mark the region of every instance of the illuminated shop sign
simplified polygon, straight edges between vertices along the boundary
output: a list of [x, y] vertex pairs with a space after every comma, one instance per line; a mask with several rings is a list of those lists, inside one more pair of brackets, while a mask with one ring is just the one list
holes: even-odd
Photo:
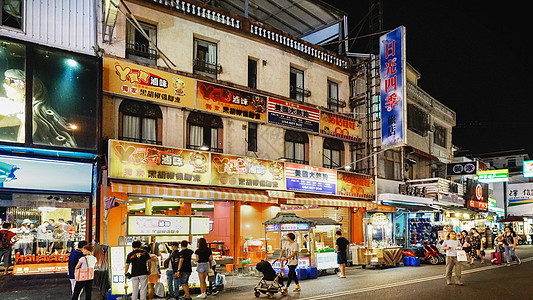
[[481, 183], [475, 180], [467, 179], [466, 201], [467, 207], [470, 208], [483, 211], [487, 211], [489, 207], [488, 188], [488, 184]]
[[280, 125], [284, 126], [318, 133], [319, 132], [320, 116], [320, 110], [315, 108], [306, 106], [299, 104], [272, 98], [268, 98], [268, 123]]
[[530, 161], [524, 161], [523, 164], [523, 177], [527, 178], [532, 177], [533, 177], [533, 160], [528, 160]]
[[131, 215], [127, 217], [127, 236], [141, 236], [145, 235], [154, 236], [185, 235], [204, 235], [209, 233], [209, 217], [181, 216], [148, 215]]
[[339, 171], [337, 171], [337, 195], [344, 196], [361, 198], [368, 199], [373, 199], [375, 196], [375, 181], [373, 177], [368, 175]]
[[287, 190], [314, 193], [336, 195], [337, 174], [336, 170], [291, 163], [285, 163], [285, 170], [286, 186]]
[[125, 141], [109, 140], [109, 178], [116, 178], [166, 182], [170, 183], [209, 184], [209, 152], [198, 151], [127, 142]]
[[19, 253], [15, 253], [15, 264], [13, 268], [13, 274], [16, 275], [39, 274], [56, 273], [62, 273], [68, 271], [68, 260], [69, 254], [61, 255], [62, 254], [40, 255], [22, 255]]
[[381, 108], [382, 148], [388, 148], [405, 144], [406, 134], [406, 78], [405, 73], [406, 67], [405, 34], [405, 27], [401, 26], [396, 29], [380, 37], [380, 65], [381, 87], [380, 98], [381, 96]]
[[271, 225], [266, 225], [265, 228], [266, 231], [269, 232], [279, 231], [280, 229], [280, 224], [269, 224]]
[[447, 175], [451, 176], [456, 175], [475, 175], [477, 171], [477, 162], [475, 161], [473, 162], [465, 162], [451, 163], [447, 164]]
[[361, 142], [362, 136], [362, 122], [356, 119], [349, 116], [322, 111], [321, 110], [320, 119], [320, 133], [325, 135], [352, 142]]
[[494, 170], [478, 171], [477, 176], [478, 174], [478, 181], [486, 183], [493, 182], [503, 182], [508, 181], [508, 169], [497, 169], [499, 170]]
[[309, 224], [307, 223], [291, 223], [287, 224], [280, 224], [280, 230], [283, 231], [305, 231], [309, 230]]
[[0, 155], [0, 189], [20, 189], [67, 192], [90, 193], [92, 188], [93, 165], [89, 163], [84, 163], [43, 159]]

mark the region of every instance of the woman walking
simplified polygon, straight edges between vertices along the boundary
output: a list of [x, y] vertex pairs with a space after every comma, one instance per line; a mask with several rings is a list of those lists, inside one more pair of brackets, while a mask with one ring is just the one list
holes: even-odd
[[462, 230], [458, 239], [463, 250], [464, 250], [467, 255], [467, 256], [470, 261], [471, 244], [471, 240], [466, 230]]
[[197, 270], [200, 282], [200, 286], [201, 294], [196, 297], [199, 298], [207, 298], [206, 290], [207, 292], [207, 286], [206, 279], [208, 275], [210, 268], [211, 261], [213, 260], [212, 255], [212, 251], [207, 245], [205, 238], [200, 238], [198, 241], [198, 247], [196, 251], [195, 250], [197, 265]]
[[[81, 276], [74, 275], [76, 276], [76, 282], [71, 300], [78, 300], [83, 288], [85, 290], [86, 300], [91, 300], [92, 294], [92, 287], [94, 276], [94, 266], [96, 265], [97, 261], [96, 257], [92, 255], [93, 251], [93, 247], [92, 244], [86, 244], [82, 249], [82, 251], [85, 256], [81, 258], [75, 268], [75, 275], [79, 272]], [[78, 269], [82, 269], [82, 272], [78, 271]]]
[[455, 285], [464, 285], [461, 281], [461, 273], [462, 267], [461, 263], [457, 259], [457, 250], [462, 249], [460, 242], [457, 238], [457, 234], [453, 230], [447, 233], [446, 239], [442, 245], [442, 249], [446, 251], [446, 281], [448, 285], [452, 285], [452, 272], [455, 267]]
[[517, 239], [517, 235], [514, 231], [511, 226], [507, 226], [503, 235], [503, 240], [505, 252], [505, 257], [507, 265], [508, 266], [510, 266], [510, 262], [511, 262], [514, 257], [519, 265], [521, 262], [515, 252], [518, 241]]
[[471, 248], [470, 257], [471, 261], [470, 264], [474, 264], [474, 260], [478, 257], [480, 258], [482, 265], [484, 262], [484, 257], [485, 256], [481, 255], [481, 251], [484, 249], [482, 241], [481, 236], [476, 228], [472, 228], [471, 231], [472, 235], [471, 240]]
[[[285, 293], [287, 293], [290, 285], [293, 279], [297, 287], [292, 291], [297, 292], [301, 290], [297, 276], [296, 272], [296, 268], [298, 265], [298, 258], [299, 246], [295, 239], [295, 235], [292, 233], [288, 233], [286, 236], [288, 239], [283, 248], [280, 255], [280, 262], [284, 254], [286, 254], [287, 265], [289, 269], [287, 284], [285, 288]], [[281, 266], [283, 269], [283, 262]]]

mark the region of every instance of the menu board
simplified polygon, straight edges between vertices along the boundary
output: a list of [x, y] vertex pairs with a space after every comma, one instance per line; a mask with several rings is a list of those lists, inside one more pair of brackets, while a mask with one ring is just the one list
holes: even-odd
[[251, 120], [266, 122], [266, 115], [267, 99], [266, 97], [232, 89], [225, 87], [205, 82], [198, 81], [197, 86], [197, 97], [196, 108], [200, 110], [220, 114], [226, 116]]
[[368, 199], [374, 199], [375, 195], [375, 182], [373, 177], [365, 174], [351, 173], [349, 172], [337, 171], [337, 195], [342, 196], [354, 197]]
[[334, 195], [336, 194], [337, 174], [336, 170], [291, 163], [285, 163], [286, 190], [305, 192]]
[[130, 215], [127, 219], [127, 236], [145, 236], [183, 235], [190, 235], [190, 216], [176, 216], [154, 215]]
[[[132, 293], [132, 285], [130, 280], [126, 279], [125, 275], [125, 264], [127, 252], [132, 250], [131, 247], [117, 246], [110, 246], [109, 249], [110, 273], [111, 281], [111, 295], [124, 295]], [[127, 280], [128, 284], [127, 290], [125, 290], [125, 285], [126, 281]]]
[[114, 140], [109, 140], [109, 178], [115, 178], [154, 181], [173, 183], [198, 184], [209, 185], [209, 152], [196, 151], [192, 150], [173, 148]]
[[191, 217], [191, 224], [190, 228], [191, 230], [190, 234], [193, 235], [205, 235], [209, 234], [209, 217]]
[[268, 123], [284, 126], [318, 133], [319, 132], [320, 116], [320, 110], [315, 108], [306, 106], [296, 103], [270, 98], [268, 99]]
[[327, 112], [325, 111], [321, 111], [320, 120], [320, 133], [325, 135], [330, 136], [352, 142], [361, 142], [362, 138], [362, 122], [356, 119], [349, 116]]
[[282, 162], [258, 159], [250, 157], [242, 157], [229, 155], [215, 154], [211, 154], [211, 184], [229, 187], [268, 189], [285, 189], [284, 172], [284, 166]]
[[127, 62], [106, 57], [104, 58], [103, 73], [103, 91], [119, 95], [153, 101], [185, 107], [194, 108], [195, 104], [195, 95], [196, 81], [195, 79], [182, 76], [172, 73], [134, 64]]

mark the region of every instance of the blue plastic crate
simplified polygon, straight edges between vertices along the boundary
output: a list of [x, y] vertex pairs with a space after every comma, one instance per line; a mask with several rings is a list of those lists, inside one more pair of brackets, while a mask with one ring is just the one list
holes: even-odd
[[420, 261], [419, 257], [411, 257], [410, 256], [409, 261], [410, 266], [420, 266]]
[[307, 269], [303, 268], [297, 268], [296, 271], [298, 279], [299, 280], [304, 280], [308, 278], [307, 275]]
[[404, 266], [410, 266], [410, 260], [409, 258], [411, 257], [405, 257], [404, 256], [403, 261]]
[[309, 267], [306, 269], [307, 273], [307, 278], [310, 279], [316, 279], [318, 276], [318, 271], [317, 267]]

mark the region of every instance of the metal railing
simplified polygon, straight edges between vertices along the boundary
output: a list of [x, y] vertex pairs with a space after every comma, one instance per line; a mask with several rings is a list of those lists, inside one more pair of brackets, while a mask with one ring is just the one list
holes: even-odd
[[205, 73], [213, 75], [217, 75], [221, 73], [222, 73], [222, 66], [221, 66], [217, 64], [213, 64], [197, 58], [197, 59], [194, 60], [193, 70], [196, 71]]

